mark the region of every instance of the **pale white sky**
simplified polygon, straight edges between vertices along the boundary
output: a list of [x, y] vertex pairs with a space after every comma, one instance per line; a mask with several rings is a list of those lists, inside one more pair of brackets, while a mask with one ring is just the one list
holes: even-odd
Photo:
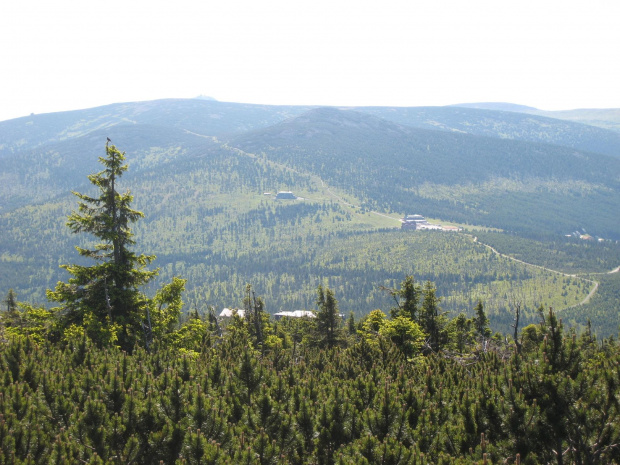
[[0, 120], [37, 113], [77, 109], [117, 102], [208, 95], [222, 101], [273, 104], [360, 105], [414, 106], [497, 101], [528, 105], [547, 110], [620, 107], [620, 62], [617, 51], [620, 44], [620, 1], [542, 0], [217, 0], [86, 0], [7, 0], [0, 3]]

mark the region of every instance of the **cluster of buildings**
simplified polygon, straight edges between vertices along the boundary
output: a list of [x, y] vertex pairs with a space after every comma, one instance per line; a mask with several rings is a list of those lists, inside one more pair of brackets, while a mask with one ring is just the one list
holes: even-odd
[[[312, 311], [304, 310], [297, 310], [293, 311], [283, 311], [273, 314], [275, 320], [279, 320], [283, 318], [316, 318], [316, 314]], [[245, 317], [245, 309], [235, 309], [225, 308], [219, 313], [219, 318], [231, 318], [235, 314], [241, 318]]]
[[297, 196], [290, 191], [280, 191], [276, 194], [275, 199], [278, 200], [293, 200], [297, 199]]
[[416, 214], [411, 215], [407, 215], [403, 218], [401, 218], [401, 229], [408, 230], [432, 230], [455, 231], [459, 231], [460, 228], [453, 226], [445, 226], [429, 223], [422, 215]]
[[[295, 200], [299, 198], [291, 191], [278, 191], [274, 198], [276, 199], [274, 200]], [[264, 192], [265, 197], [266, 196], [271, 196], [274, 195], [270, 192]]]
[[587, 233], [582, 233], [578, 231], [575, 231], [571, 234], [567, 234], [566, 237], [572, 237], [587, 241], [594, 241], [603, 242], [606, 240], [600, 237], [594, 237]]
[[316, 314], [312, 311], [304, 310], [297, 310], [293, 311], [283, 311], [273, 314], [275, 320], [279, 320], [283, 318], [316, 318]]

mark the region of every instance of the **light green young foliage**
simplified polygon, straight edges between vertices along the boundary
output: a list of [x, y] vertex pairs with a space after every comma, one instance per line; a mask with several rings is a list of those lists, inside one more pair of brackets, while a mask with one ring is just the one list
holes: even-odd
[[175, 331], [168, 333], [164, 339], [166, 345], [176, 349], [183, 353], [193, 356], [197, 356], [204, 348], [204, 343], [209, 334], [209, 328], [207, 323], [199, 318], [190, 318], [182, 327]]
[[521, 332], [521, 339], [522, 347], [525, 352], [529, 352], [537, 350], [542, 342], [544, 338], [544, 334], [540, 325], [535, 324], [531, 324], [523, 328]]
[[385, 320], [384, 325], [380, 328], [379, 333], [382, 336], [388, 338], [397, 345], [404, 355], [409, 358], [419, 353], [423, 345], [426, 336], [419, 324], [403, 316], [399, 316], [390, 320]]
[[367, 333], [379, 333], [383, 327], [386, 323], [386, 316], [384, 312], [378, 309], [372, 311], [363, 319], [362, 326], [363, 330]]
[[378, 348], [378, 338], [380, 333], [388, 321], [386, 314], [381, 310], [377, 309], [372, 311], [364, 317], [360, 323], [361, 329], [359, 332], [360, 336], [364, 339], [365, 343], [369, 344], [372, 348]]
[[182, 294], [185, 288], [186, 280], [174, 276], [171, 283], [164, 286], [156, 292], [155, 296], [149, 303], [152, 332], [155, 339], [158, 340], [162, 339], [165, 335], [174, 331], [182, 311], [183, 303], [182, 298]]
[[3, 322], [6, 327], [6, 334], [10, 336], [19, 337], [29, 337], [38, 342], [42, 342], [45, 338], [46, 334], [50, 331], [54, 324], [54, 312], [47, 309], [41, 306], [36, 306], [24, 303], [17, 303], [17, 309], [5, 315]]

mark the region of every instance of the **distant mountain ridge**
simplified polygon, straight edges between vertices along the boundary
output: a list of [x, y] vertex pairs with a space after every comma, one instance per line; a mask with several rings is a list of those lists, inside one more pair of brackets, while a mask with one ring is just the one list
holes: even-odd
[[212, 136], [245, 131], [270, 125], [292, 116], [300, 114], [310, 107], [285, 107], [230, 103], [198, 99], [167, 99], [153, 101], [121, 103], [81, 110], [35, 115], [0, 122], [0, 158], [9, 154], [43, 146], [50, 143], [77, 138], [96, 130], [129, 124], [138, 125], [143, 124], [178, 128], [197, 133]]
[[452, 106], [467, 108], [517, 112], [537, 115], [555, 119], [570, 121], [620, 132], [620, 108], [598, 109], [591, 109], [587, 108], [568, 110], [561, 110], [549, 111], [526, 106], [508, 103], [494, 103], [472, 103], [453, 105]]
[[[168, 99], [143, 102], [120, 103], [82, 110], [26, 116], [21, 118], [0, 122], [0, 157], [51, 143], [78, 137], [96, 129], [103, 129], [121, 124], [146, 124], [177, 127], [203, 135], [216, 136], [263, 128], [302, 114], [315, 106], [282, 106], [230, 103], [197, 99]], [[359, 107], [347, 108], [367, 113], [404, 125], [496, 137], [551, 143], [620, 157], [620, 132], [567, 120], [578, 120], [576, 113], [558, 112], [563, 119], [552, 118], [552, 113], [535, 110], [518, 112], [514, 109], [526, 109], [530, 107], [507, 104], [496, 104], [503, 110], [470, 108], [465, 105], [441, 107]], [[493, 106], [490, 104], [471, 104], [475, 106]], [[620, 125], [620, 109], [616, 115]], [[606, 114], [614, 114], [612, 109]]]
[[458, 107], [478, 109], [492, 110], [499, 111], [508, 111], [525, 113], [539, 110], [537, 108], [521, 105], [511, 103], [499, 102], [481, 102], [479, 103], [466, 103], [450, 105], [448, 106], [454, 107]]
[[[197, 99], [169, 99], [153, 101], [122, 103], [82, 110], [36, 115], [0, 122], [0, 158], [7, 155], [78, 137], [99, 129], [104, 129], [119, 125], [140, 124], [179, 128], [193, 133], [215, 137], [265, 128], [301, 114], [315, 107], [309, 106], [276, 106], [230, 103]], [[374, 115], [401, 125], [509, 139], [548, 143], [620, 157], [620, 132], [571, 121], [554, 118], [539, 114], [471, 108], [460, 106], [442, 107], [340, 107]], [[618, 118], [620, 128], [620, 111]]]
[[578, 110], [558, 111], [537, 111], [533, 114], [538, 114], [543, 116], [586, 124], [618, 132], [620, 132], [620, 109], [582, 109]]
[[[424, 172], [426, 180], [444, 178], [444, 183], [473, 178], [475, 171], [478, 178], [492, 176], [552, 177], [556, 179], [575, 178], [613, 182], [616, 178], [615, 170], [610, 171], [602, 166], [609, 163], [615, 167], [620, 165], [620, 160], [586, 152], [580, 152], [560, 146], [509, 139], [485, 137], [454, 131], [443, 131], [400, 124], [362, 111], [324, 107], [310, 110], [299, 116], [266, 128], [253, 131], [229, 138], [228, 142], [253, 153], [277, 151], [280, 143], [283, 147], [282, 152], [293, 160], [293, 151], [299, 148], [306, 151], [315, 150], [333, 157], [335, 164], [343, 159], [342, 154], [353, 154], [359, 162], [374, 163], [386, 168], [388, 159], [384, 156], [378, 157], [366, 156], [366, 152], [391, 156], [390, 163], [398, 163], [398, 169], [403, 169], [405, 163], [417, 164], [420, 173], [424, 162], [432, 161], [429, 172]], [[316, 164], [317, 157], [296, 157], [296, 163]], [[595, 163], [591, 169], [583, 169], [590, 158]], [[512, 152], [526, 158], [524, 162], [514, 159]], [[325, 172], [329, 171], [332, 166], [325, 164]], [[290, 141], [296, 141], [297, 146], [291, 146]], [[437, 164], [444, 160], [447, 166]]]
[[501, 111], [455, 106], [445, 107], [383, 108], [377, 107], [355, 109], [408, 126], [454, 132], [482, 136], [544, 143], [569, 147], [580, 150], [596, 152], [620, 158], [620, 133], [584, 124], [514, 111]]

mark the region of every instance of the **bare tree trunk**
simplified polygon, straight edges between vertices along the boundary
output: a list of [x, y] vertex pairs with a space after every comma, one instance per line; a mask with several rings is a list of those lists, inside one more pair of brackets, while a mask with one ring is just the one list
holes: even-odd
[[519, 340], [518, 335], [519, 324], [520, 314], [520, 309], [521, 303], [516, 301], [515, 306], [515, 323], [511, 326], [514, 328], [514, 332], [513, 337], [517, 354], [521, 354], [522, 344]]

